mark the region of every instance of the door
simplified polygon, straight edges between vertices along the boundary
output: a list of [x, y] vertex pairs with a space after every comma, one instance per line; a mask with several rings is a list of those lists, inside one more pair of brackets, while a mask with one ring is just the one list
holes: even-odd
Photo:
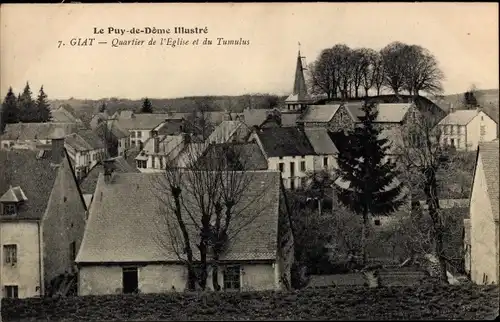
[[122, 275], [123, 294], [124, 293], [128, 294], [131, 293], [137, 293], [138, 287], [138, 271], [136, 267], [125, 267], [127, 268], [123, 268]]

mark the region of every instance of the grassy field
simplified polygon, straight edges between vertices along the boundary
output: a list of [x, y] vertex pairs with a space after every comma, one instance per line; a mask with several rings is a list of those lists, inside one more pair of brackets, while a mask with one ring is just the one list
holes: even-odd
[[363, 287], [344, 289], [325, 288], [321, 289], [309, 289], [291, 292], [259, 292], [191, 294], [187, 293], [98, 296], [52, 299], [4, 300], [2, 304], [2, 321], [44, 321], [124, 320], [252, 320], [335, 320], [339, 319], [354, 320], [441, 319], [492, 319], [498, 315], [499, 292], [497, 287], [424, 285], [417, 287], [402, 287], [367, 289]]

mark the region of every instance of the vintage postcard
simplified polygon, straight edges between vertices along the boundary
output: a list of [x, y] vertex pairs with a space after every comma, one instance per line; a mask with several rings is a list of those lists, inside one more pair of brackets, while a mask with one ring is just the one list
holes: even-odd
[[497, 3], [363, 3], [119, 3], [1, 4], [0, 11], [0, 321], [161, 320], [337, 320], [492, 319], [499, 315], [500, 245], [499, 206], [499, 44]]

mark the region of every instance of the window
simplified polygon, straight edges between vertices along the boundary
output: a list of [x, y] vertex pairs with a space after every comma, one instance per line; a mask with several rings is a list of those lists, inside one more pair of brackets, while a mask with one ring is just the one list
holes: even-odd
[[484, 125], [481, 125], [480, 128], [480, 135], [482, 136], [486, 134], [486, 130]]
[[9, 144], [8, 143], [4, 143], [4, 148], [9, 148]]
[[141, 131], [137, 131], [137, 138], [141, 138], [142, 136], [142, 132]]
[[10, 245], [4, 245], [4, 260], [5, 264], [14, 265], [17, 263], [17, 245], [13, 244], [8, 244]]
[[290, 162], [290, 172], [292, 179], [295, 175], [295, 164], [294, 162]]
[[483, 284], [487, 284], [488, 282], [488, 275], [484, 273], [483, 274]]
[[375, 218], [374, 223], [376, 226], [380, 226], [381, 224], [381, 223], [380, 219], [376, 219]]
[[278, 168], [280, 172], [284, 172], [284, 163], [279, 163], [278, 166]]
[[96, 161], [97, 159], [97, 154], [93, 153], [92, 156], [93, 161]]
[[323, 160], [323, 165], [324, 167], [328, 167], [328, 157], [324, 157]]
[[124, 267], [122, 270], [122, 281], [123, 293], [129, 294], [132, 293], [137, 293], [138, 289], [138, 272], [137, 267]]
[[133, 138], [137, 137], [136, 136], [135, 131], [131, 131], [130, 133], [130, 137]]
[[70, 248], [69, 246], [70, 252], [70, 260], [73, 262], [76, 258], [76, 244], [77, 243], [74, 242], [70, 243]]
[[459, 148], [460, 148], [460, 142], [461, 144], [460, 140], [461, 142], [460, 138], [457, 138], [456, 147]]
[[5, 296], [8, 298], [18, 298], [18, 286], [16, 285], [8, 285], [6, 286], [5, 287]]
[[300, 166], [301, 171], [304, 172], [306, 171], [306, 165], [305, 161], [301, 161]]
[[240, 290], [240, 266], [231, 266], [226, 268], [224, 271], [223, 277], [224, 281], [224, 289], [227, 290]]
[[450, 140], [450, 144], [451, 146], [455, 146], [455, 141], [452, 137]]
[[291, 178], [290, 183], [290, 188], [291, 190], [295, 190], [295, 179], [293, 178]]
[[449, 134], [449, 127], [450, 126], [446, 125], [444, 127], [444, 134]]
[[9, 216], [14, 215], [17, 213], [16, 205], [11, 203], [4, 203], [3, 206], [3, 215]]
[[155, 157], [153, 156], [151, 157], [152, 163], [152, 167], [154, 170], [155, 166]]
[[143, 142], [141, 141], [138, 142], [139, 148], [141, 151], [143, 148]]
[[459, 127], [461, 128], [461, 134], [465, 134], [466, 131], [466, 127], [464, 126]]
[[136, 143], [135, 141], [131, 141], [131, 147], [135, 147]]
[[481, 121], [484, 121], [484, 116], [481, 116]]
[[164, 169], [164, 162], [162, 161], [164, 161], [162, 157], [159, 158], [160, 165], [160, 169]]

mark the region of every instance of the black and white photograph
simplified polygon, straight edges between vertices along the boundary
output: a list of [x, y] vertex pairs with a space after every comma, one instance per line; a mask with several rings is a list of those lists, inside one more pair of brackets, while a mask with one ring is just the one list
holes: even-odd
[[0, 322], [41, 321], [376, 320], [493, 320], [499, 316], [500, 296], [499, 149], [499, 48], [498, 3], [365, 2], [353, 3], [63, 3], [55, 4], [1, 4], [0, 17]]

